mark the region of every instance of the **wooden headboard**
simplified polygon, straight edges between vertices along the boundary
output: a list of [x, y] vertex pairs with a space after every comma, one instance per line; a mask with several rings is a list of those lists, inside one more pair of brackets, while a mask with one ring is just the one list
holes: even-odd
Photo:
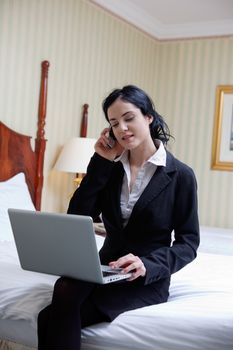
[[46, 143], [44, 125], [45, 127], [47, 96], [48, 77], [49, 61], [43, 61], [41, 65], [42, 72], [41, 73], [41, 79], [38, 117], [37, 132], [35, 142], [35, 149], [33, 152], [31, 145], [31, 136], [27, 136], [19, 133], [9, 128], [0, 121], [0, 181], [4, 181], [21, 172], [25, 174], [27, 184], [34, 204], [36, 209], [40, 211], [41, 203], [41, 198], [43, 182], [43, 173], [44, 155]]

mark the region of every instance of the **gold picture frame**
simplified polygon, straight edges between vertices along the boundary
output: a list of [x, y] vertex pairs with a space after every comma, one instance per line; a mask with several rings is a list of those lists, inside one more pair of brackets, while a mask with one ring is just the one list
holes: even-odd
[[219, 85], [216, 89], [215, 117], [213, 133], [212, 150], [212, 161], [211, 168], [215, 170], [224, 170], [233, 171], [233, 85]]

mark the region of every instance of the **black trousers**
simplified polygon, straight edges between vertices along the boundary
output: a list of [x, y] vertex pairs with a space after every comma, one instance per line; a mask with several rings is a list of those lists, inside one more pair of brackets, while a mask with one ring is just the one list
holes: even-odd
[[79, 350], [81, 347], [81, 328], [94, 324], [106, 321], [109, 319], [102, 313], [98, 309], [89, 297], [94, 289], [96, 285], [92, 283], [75, 280], [62, 277], [56, 281], [54, 288], [52, 303], [40, 312], [38, 316], [38, 350]]
[[81, 328], [102, 322], [110, 322], [121, 313], [130, 310], [167, 301], [168, 295], [168, 291], [170, 279], [159, 280], [156, 283], [145, 286], [140, 279], [129, 282], [124, 281], [106, 284], [101, 285], [62, 277], [56, 281], [54, 288], [52, 303], [40, 312], [38, 316], [38, 350], [80, 350], [81, 344]]

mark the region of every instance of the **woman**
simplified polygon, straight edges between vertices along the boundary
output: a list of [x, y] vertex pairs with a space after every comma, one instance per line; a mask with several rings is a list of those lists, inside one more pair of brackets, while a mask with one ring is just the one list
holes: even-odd
[[[95, 153], [89, 164], [86, 175], [70, 201], [68, 213], [92, 216], [94, 220], [101, 214], [107, 233], [103, 246], [100, 251], [101, 264], [108, 264], [114, 268], [123, 268], [124, 273], [132, 272], [132, 277], [128, 281], [101, 285], [61, 277], [55, 284], [52, 304], [40, 312], [38, 319], [38, 328], [39, 350], [75, 350], [80, 349], [81, 328], [96, 323], [112, 320], [124, 311], [159, 303], [166, 302], [169, 294], [170, 276], [195, 258], [199, 240], [199, 229], [197, 209], [197, 186], [193, 171], [186, 165], [179, 161], [164, 148], [170, 136], [168, 128], [162, 117], [157, 114], [151, 100], [144, 91], [135, 86], [130, 85], [113, 91], [103, 102], [103, 110], [110, 127], [104, 129], [95, 146]], [[174, 241], [172, 242], [172, 232], [174, 230]]]

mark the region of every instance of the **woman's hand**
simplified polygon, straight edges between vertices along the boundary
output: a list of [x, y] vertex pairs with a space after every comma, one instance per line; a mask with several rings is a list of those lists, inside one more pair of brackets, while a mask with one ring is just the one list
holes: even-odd
[[115, 261], [110, 262], [109, 265], [112, 268], [123, 268], [122, 274], [123, 273], [125, 274], [131, 272], [132, 276], [127, 280], [130, 281], [134, 280], [140, 276], [144, 277], [146, 273], [146, 269], [142, 261], [139, 257], [134, 255], [130, 253], [122, 257]]
[[95, 151], [101, 156], [107, 159], [112, 161], [124, 151], [124, 149], [117, 141], [112, 139], [109, 135], [109, 128], [105, 128], [101, 133], [101, 134], [95, 145]]

